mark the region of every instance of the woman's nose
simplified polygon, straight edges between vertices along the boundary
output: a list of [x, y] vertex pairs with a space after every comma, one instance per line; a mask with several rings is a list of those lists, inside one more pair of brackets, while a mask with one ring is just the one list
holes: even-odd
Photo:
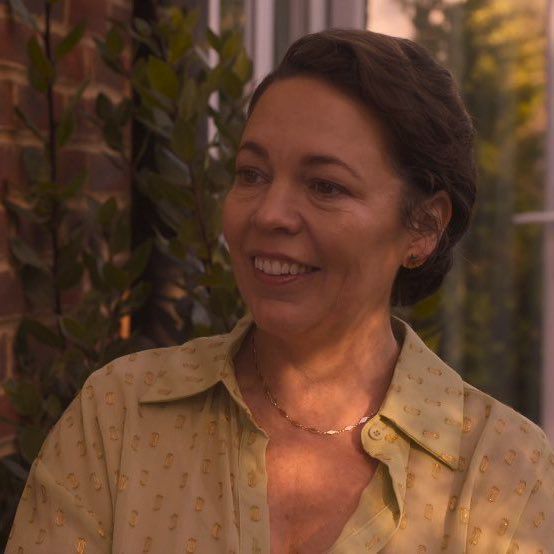
[[261, 230], [271, 231], [276, 230], [282, 230], [292, 233], [296, 233], [300, 229], [302, 220], [298, 194], [289, 184], [270, 183], [266, 188], [257, 205], [252, 215], [252, 222]]

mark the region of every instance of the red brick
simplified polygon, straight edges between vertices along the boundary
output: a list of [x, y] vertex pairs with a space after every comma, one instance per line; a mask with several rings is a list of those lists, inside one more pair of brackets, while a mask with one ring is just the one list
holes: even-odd
[[[36, 16], [45, 16], [45, 4], [44, 0], [25, 0], [25, 4], [27, 8], [30, 12]], [[55, 4], [53, 9], [51, 13], [53, 21], [61, 22], [64, 18], [64, 13], [63, 6], [66, 2], [59, 2]]]
[[0, 19], [0, 60], [18, 63], [22, 65], [26, 65], [26, 43], [31, 34], [30, 30], [23, 25], [16, 22], [11, 19]]
[[77, 127], [75, 137], [79, 142], [91, 143], [96, 145], [101, 144], [102, 140], [101, 132], [97, 125], [90, 119], [90, 116], [95, 114], [95, 98], [82, 100], [77, 111]]
[[89, 171], [90, 175], [89, 188], [91, 191], [102, 192], [106, 191], [113, 192], [119, 191], [124, 192], [128, 192], [129, 188], [129, 179], [125, 173], [111, 162], [105, 154], [89, 154]]
[[[48, 105], [45, 95], [37, 92], [29, 86], [18, 87], [17, 100], [17, 105], [28, 117], [38, 129], [46, 129], [48, 125]], [[64, 98], [59, 92], [55, 92], [54, 97], [54, 103], [55, 117], [58, 121], [63, 111]], [[23, 127], [22, 122], [19, 126]]]
[[22, 313], [24, 306], [23, 292], [20, 281], [13, 271], [9, 270], [0, 271], [0, 317], [4, 317], [11, 316]]
[[108, 67], [102, 59], [98, 51], [94, 51], [91, 55], [92, 77], [95, 82], [107, 85], [108, 86], [116, 91], [124, 94], [128, 92], [129, 88], [129, 84], [128, 80]]
[[14, 84], [8, 81], [0, 82], [0, 127], [9, 129], [13, 129], [15, 124], [14, 107], [13, 96], [14, 98]]
[[88, 30], [96, 34], [100, 33], [103, 37], [107, 31], [108, 19], [109, 15], [108, 10], [108, 1], [104, 0], [72, 0], [69, 4], [69, 24], [73, 26], [83, 20], [86, 20]]
[[9, 256], [8, 237], [8, 220], [6, 212], [1, 206], [0, 208], [0, 261], [7, 260]]
[[121, 22], [125, 23], [130, 21], [132, 17], [132, 3], [128, 2], [124, 4], [116, 4], [111, 2], [108, 7], [110, 14], [111, 18]]
[[3, 189], [13, 187], [21, 190], [24, 180], [23, 171], [21, 163], [20, 150], [15, 144], [8, 144], [4, 143], [0, 145], [0, 185]]
[[58, 75], [61, 82], [75, 83], [79, 84], [87, 78], [87, 70], [85, 56], [85, 48], [80, 44], [73, 49], [72, 51], [62, 58], [58, 64]]
[[[0, 397], [0, 415], [8, 419], [13, 420], [18, 418], [10, 402], [8, 397], [3, 393]], [[15, 436], [15, 430], [14, 426], [4, 423], [0, 423], [0, 438], [4, 439]]]
[[60, 154], [58, 172], [59, 182], [65, 185], [69, 183], [81, 174], [88, 169], [87, 164], [87, 155], [80, 150], [72, 148], [67, 148], [62, 150]]
[[12, 368], [8, 367], [9, 363], [10, 363], [9, 348], [11, 348], [11, 341], [7, 333], [0, 333], [0, 383], [4, 382], [8, 376]]

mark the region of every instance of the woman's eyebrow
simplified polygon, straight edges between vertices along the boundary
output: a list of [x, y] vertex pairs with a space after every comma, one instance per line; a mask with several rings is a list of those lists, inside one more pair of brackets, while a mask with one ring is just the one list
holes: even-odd
[[[358, 180], [362, 180], [360, 174], [344, 161], [334, 156], [326, 154], [313, 154], [305, 154], [300, 161], [301, 164], [306, 166], [325, 165], [337, 165], [347, 170]], [[238, 152], [245, 150], [249, 151], [257, 155], [266, 161], [269, 160], [269, 155], [267, 149], [257, 142], [249, 140], [244, 142], [239, 148]]]

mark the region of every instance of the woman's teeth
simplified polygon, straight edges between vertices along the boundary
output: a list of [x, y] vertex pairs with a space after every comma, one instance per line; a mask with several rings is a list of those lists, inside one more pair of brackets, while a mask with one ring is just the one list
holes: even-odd
[[277, 261], [265, 258], [255, 257], [254, 262], [255, 267], [267, 274], [274, 275], [294, 275], [301, 274], [313, 271], [313, 268], [302, 264]]

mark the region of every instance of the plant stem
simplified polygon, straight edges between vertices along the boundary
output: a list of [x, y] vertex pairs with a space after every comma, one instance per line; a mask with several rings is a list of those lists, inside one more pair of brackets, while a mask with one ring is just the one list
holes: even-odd
[[[54, 95], [54, 78], [48, 82], [47, 95], [48, 123], [48, 143], [47, 147], [49, 160], [50, 178], [50, 182], [53, 186], [56, 183], [58, 174], [57, 145], [57, 124], [55, 116]], [[50, 231], [52, 247], [52, 272], [55, 280], [58, 273], [59, 257], [59, 206], [58, 201], [54, 199], [50, 224]], [[47, 0], [44, 2], [45, 10], [45, 26], [43, 38], [44, 42], [46, 56], [54, 68], [55, 62], [52, 51], [51, 28], [51, 3]], [[54, 284], [54, 300], [55, 312], [58, 316], [62, 314], [61, 299], [61, 295], [58, 287]]]

